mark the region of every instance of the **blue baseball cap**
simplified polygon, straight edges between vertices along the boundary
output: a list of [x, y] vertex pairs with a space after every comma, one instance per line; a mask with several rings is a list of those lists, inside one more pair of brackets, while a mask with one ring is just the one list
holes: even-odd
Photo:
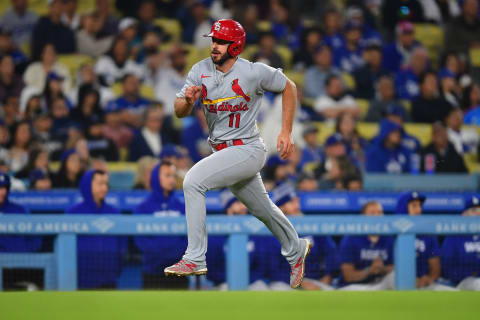
[[267, 161], [266, 166], [269, 167], [275, 167], [281, 165], [285, 165], [289, 162], [288, 161], [281, 159], [280, 156], [276, 155], [272, 155]]
[[167, 157], [171, 157], [173, 156], [180, 159], [181, 155], [178, 151], [176, 146], [172, 144], [166, 144], [168, 145], [164, 145], [161, 152], [159, 156], [160, 158], [161, 159]]
[[290, 183], [286, 182], [279, 185], [275, 188], [272, 191], [272, 200], [277, 206], [281, 206], [284, 204], [297, 197], [297, 195], [293, 187]]
[[406, 118], [406, 113], [403, 107], [397, 104], [393, 103], [388, 105], [385, 111], [385, 116], [392, 115], [400, 116], [404, 121]]
[[340, 133], [336, 133], [328, 137], [325, 143], [325, 146], [328, 147], [339, 143], [343, 143], [343, 138], [341, 134]]
[[65, 150], [61, 155], [61, 162], [65, 162], [71, 155], [76, 153], [76, 150], [72, 148], [72, 149]]
[[445, 78], [455, 78], [455, 75], [449, 70], [445, 68], [442, 68], [438, 73], [438, 78], [441, 80]]
[[480, 197], [474, 195], [469, 197], [468, 197], [465, 202], [465, 204], [464, 211], [470, 209], [474, 207], [480, 207]]

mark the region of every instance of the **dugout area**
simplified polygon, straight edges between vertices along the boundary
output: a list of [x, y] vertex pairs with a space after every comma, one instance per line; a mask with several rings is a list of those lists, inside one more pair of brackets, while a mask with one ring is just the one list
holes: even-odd
[[422, 319], [449, 320], [480, 319], [480, 292], [433, 292], [429, 291], [355, 292], [309, 292], [305, 291], [283, 292], [199, 292], [177, 291], [80, 291], [78, 292], [20, 292], [0, 293], [0, 305], [1, 319], [10, 320], [30, 319], [41, 320], [80, 320], [113, 319], [117, 320], [170, 319], [210, 320], [219, 319], [246, 319], [250, 320], [263, 319], [331, 319], [372, 320], [376, 319], [389, 320], [407, 320]]

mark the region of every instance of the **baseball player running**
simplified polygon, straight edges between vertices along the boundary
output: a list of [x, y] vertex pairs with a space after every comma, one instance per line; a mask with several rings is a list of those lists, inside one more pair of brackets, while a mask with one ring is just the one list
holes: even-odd
[[186, 83], [177, 96], [174, 106], [176, 115], [181, 118], [190, 115], [196, 101], [200, 99], [209, 129], [209, 142], [214, 153], [195, 164], [186, 174], [183, 185], [185, 200], [188, 237], [188, 247], [182, 259], [177, 263], [165, 269], [165, 274], [181, 276], [207, 274], [206, 262], [207, 240], [205, 195], [207, 191], [216, 188], [229, 187], [236, 197], [245, 204], [251, 213], [264, 223], [281, 243], [281, 252], [291, 266], [290, 284], [293, 289], [301, 285], [305, 272], [305, 261], [312, 245], [307, 239], [300, 239], [292, 225], [282, 212], [270, 199], [265, 189], [259, 172], [264, 165], [267, 153], [256, 124], [256, 118], [264, 91], [281, 92], [283, 101], [282, 128], [277, 140], [277, 150], [283, 159], [288, 158], [294, 147], [291, 136], [292, 126], [296, 105], [296, 85], [284, 75], [281, 70], [272, 68], [262, 63], [253, 63], [238, 57], [244, 48], [245, 40], [245, 31], [238, 22], [228, 19], [222, 19], [213, 23], [210, 33], [204, 36], [212, 38], [211, 56], [194, 65], [187, 76]]

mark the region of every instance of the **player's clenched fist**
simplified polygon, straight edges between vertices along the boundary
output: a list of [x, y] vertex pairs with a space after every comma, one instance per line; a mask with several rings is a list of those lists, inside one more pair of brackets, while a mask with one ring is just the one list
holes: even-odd
[[185, 91], [185, 98], [187, 102], [189, 105], [193, 105], [200, 97], [202, 88], [199, 86], [189, 86]]

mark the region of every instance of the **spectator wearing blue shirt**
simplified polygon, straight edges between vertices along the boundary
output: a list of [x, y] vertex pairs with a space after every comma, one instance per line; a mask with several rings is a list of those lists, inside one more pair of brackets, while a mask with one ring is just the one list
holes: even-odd
[[[313, 290], [333, 290], [332, 283], [332, 279], [338, 274], [338, 260], [336, 246], [333, 240], [328, 236], [307, 236], [314, 244], [309, 254], [309, 258], [306, 262], [306, 274], [302, 284], [302, 289]], [[273, 244], [272, 257], [270, 261], [271, 282], [269, 287], [273, 290], [290, 290], [289, 283], [289, 273], [290, 267], [280, 253], [280, 243], [274, 239]], [[283, 183], [272, 191], [272, 200], [287, 217], [299, 217], [304, 215], [301, 211], [299, 198], [291, 185], [287, 183]]]
[[[172, 288], [187, 288], [188, 284], [188, 279], [184, 278], [166, 278], [163, 272], [164, 268], [176, 262], [179, 255], [183, 254], [186, 248], [187, 240], [185, 236], [138, 236], [133, 238], [136, 245], [142, 253], [143, 258], [142, 267], [143, 288], [157, 288], [161, 287]], [[175, 193], [176, 183], [176, 168], [170, 161], [163, 161], [155, 165], [150, 176], [150, 185], [152, 190], [145, 200], [136, 207], [133, 212], [134, 215], [152, 215], [160, 219], [163, 217], [177, 217], [185, 215], [185, 207], [178, 197]]]
[[367, 150], [366, 155], [366, 171], [371, 173], [375, 172], [380, 173], [388, 173], [392, 174], [409, 173], [411, 166], [411, 152], [406, 148], [402, 146], [402, 127], [398, 125], [398, 124], [388, 120], [383, 120], [380, 124], [380, 132], [377, 137], [374, 138]]
[[313, 55], [313, 60], [314, 64], [307, 69], [305, 73], [304, 82], [304, 88], [303, 92], [305, 97], [315, 99], [325, 94], [326, 94], [326, 80], [331, 74], [340, 75], [340, 70], [333, 66], [332, 57], [332, 50], [330, 46], [325, 44], [321, 44], [321, 45], [317, 47]]
[[[471, 290], [480, 291], [480, 233], [471, 235], [453, 236], [446, 237], [442, 244], [441, 253], [442, 266], [443, 276], [447, 279], [460, 290]], [[476, 195], [468, 198], [462, 215], [468, 219], [469, 216], [480, 216], [480, 198]]]
[[305, 142], [305, 146], [302, 150], [299, 166], [299, 169], [302, 170], [304, 166], [311, 164], [322, 162], [322, 154], [323, 152], [321, 147], [318, 143], [318, 127], [313, 124], [309, 124], [304, 128], [303, 133], [303, 138]]
[[342, 19], [339, 11], [334, 8], [330, 8], [325, 12], [324, 21], [325, 27], [324, 25], [325, 34], [323, 40], [326, 44], [334, 50], [338, 49], [344, 45], [344, 39], [341, 33]]
[[462, 104], [462, 108], [465, 113], [464, 119], [464, 123], [470, 125], [480, 125], [480, 90], [478, 84], [472, 84], [468, 86], [463, 90]]
[[345, 72], [352, 73], [356, 69], [364, 65], [364, 61], [362, 56], [363, 48], [360, 42], [362, 34], [361, 25], [357, 23], [352, 21], [347, 23], [345, 27], [344, 36], [345, 38], [344, 45], [338, 48], [333, 51], [334, 59], [334, 65], [338, 68]]
[[390, 104], [387, 108], [385, 112], [385, 119], [395, 123], [401, 126], [402, 134], [402, 143], [401, 141], [402, 146], [406, 148], [412, 152], [417, 153], [421, 150], [421, 144], [419, 140], [415, 136], [408, 134], [404, 128], [404, 123], [407, 119], [407, 114], [405, 110], [402, 105], [396, 104]]
[[[126, 250], [127, 246], [127, 240], [125, 237], [109, 236], [79, 236], [77, 241], [78, 267], [78, 287], [82, 289], [105, 288], [115, 288], [117, 279], [120, 274], [122, 262], [122, 257]], [[120, 210], [106, 203], [105, 201], [108, 190], [109, 177], [107, 172], [100, 170], [89, 170], [83, 176], [80, 182], [80, 191], [83, 198], [83, 201], [66, 210], [66, 214], [116, 215], [120, 214]]]
[[[26, 288], [29, 289], [37, 289], [42, 287], [43, 279], [43, 270], [24, 269], [10, 268], [2, 269], [3, 275], [3, 290]], [[0, 252], [5, 253], [14, 253], [37, 252], [42, 248], [42, 237], [30, 236], [22, 236], [14, 235], [8, 236], [0, 236]], [[3, 214], [29, 214], [29, 212], [22, 206], [13, 202], [8, 199], [11, 185], [10, 177], [6, 174], [0, 172], [0, 216]]]
[[425, 49], [421, 47], [416, 47], [413, 51], [411, 57], [410, 62], [407, 66], [403, 68], [397, 73], [395, 81], [395, 85], [398, 98], [403, 99], [412, 100], [419, 96], [420, 92], [419, 84], [420, 80], [420, 76], [428, 70], [428, 55]]
[[398, 23], [395, 29], [396, 37], [396, 41], [392, 43], [388, 44], [383, 47], [383, 67], [389, 71], [393, 73], [400, 71], [402, 67], [406, 67], [409, 63], [414, 48], [419, 47], [420, 43], [415, 40], [414, 30], [414, 26], [411, 22], [407, 21], [403, 21]]
[[[441, 275], [440, 253], [438, 240], [436, 236], [417, 235], [415, 240], [416, 256], [416, 287], [420, 289], [433, 290], [446, 290], [451, 288], [437, 283], [436, 282]], [[397, 214], [407, 214], [411, 216], [418, 216], [422, 214], [422, 206], [426, 199], [425, 195], [414, 192], [408, 192], [401, 195], [397, 202], [396, 211]]]
[[[268, 290], [267, 283], [271, 274], [268, 262], [270, 259], [264, 257], [270, 257], [272, 245], [276, 239], [270, 236], [250, 236], [249, 239], [247, 249], [249, 253], [250, 273], [250, 279], [249, 290]], [[208, 246], [207, 263], [209, 267], [207, 275], [207, 279], [213, 282], [216, 287], [221, 290], [227, 289], [226, 278], [226, 268], [227, 236], [216, 235], [208, 237]], [[224, 189], [220, 195], [220, 199], [227, 216], [244, 216], [248, 214], [248, 209], [242, 202], [237, 199], [229, 189]]]
[[[385, 290], [394, 289], [393, 262], [393, 240], [391, 236], [368, 235], [363, 236], [344, 236], [340, 244], [339, 253], [341, 277], [340, 275], [340, 282], [341, 290]], [[379, 202], [372, 201], [366, 203], [362, 209], [362, 213], [366, 216], [383, 216], [383, 208]]]
[[106, 104], [106, 112], [120, 112], [122, 120], [125, 124], [135, 127], [138, 127], [141, 120], [141, 116], [147, 107], [153, 102], [146, 98], [145, 98], [140, 95], [140, 83], [136, 75], [129, 73], [124, 76], [122, 80], [122, 87], [123, 91], [122, 96]]

